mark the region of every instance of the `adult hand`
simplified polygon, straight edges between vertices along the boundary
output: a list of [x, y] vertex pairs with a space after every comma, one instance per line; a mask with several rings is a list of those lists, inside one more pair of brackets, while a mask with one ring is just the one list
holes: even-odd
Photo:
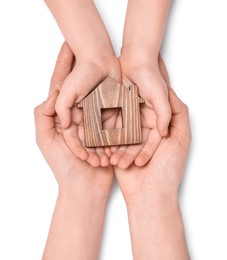
[[[99, 168], [95, 169], [88, 163], [77, 158], [73, 152], [68, 147], [63, 135], [65, 131], [74, 132], [75, 128], [82, 140], [82, 142], [74, 136], [74, 142], [79, 143], [82, 150], [83, 136], [84, 130], [80, 121], [82, 121], [81, 111], [79, 109], [75, 114], [73, 120], [80, 123], [77, 125], [73, 124], [67, 130], [61, 128], [60, 121], [55, 111], [55, 104], [59, 94], [57, 87], [65, 79], [72, 67], [73, 55], [66, 42], [64, 43], [59, 54], [55, 69], [52, 77], [49, 98], [35, 109], [36, 135], [38, 145], [56, 177], [60, 188], [68, 185], [70, 186], [77, 185], [81, 182], [87, 187], [88, 191], [96, 189], [102, 192], [109, 193], [113, 179], [113, 172], [111, 166], [105, 169]], [[77, 111], [77, 107], [73, 108]], [[66, 139], [72, 137], [66, 137]]]
[[[114, 175], [112, 167], [100, 168], [93, 168], [88, 162], [78, 159], [68, 147], [65, 141], [59, 119], [55, 112], [55, 104], [59, 93], [56, 89], [56, 83], [64, 79], [71, 67], [70, 61], [72, 56], [66, 44], [63, 47], [59, 55], [58, 59], [52, 79], [51, 90], [48, 99], [35, 109], [36, 137], [38, 145], [57, 180], [59, 187], [59, 193], [51, 224], [47, 241], [42, 260], [53, 259], [57, 260], [68, 259], [98, 259], [99, 248], [104, 220], [106, 206], [111, 189]], [[79, 128], [79, 134], [84, 130]], [[70, 131], [70, 126], [66, 131]]]
[[169, 135], [162, 139], [158, 147], [155, 151], [151, 160], [143, 167], [139, 167], [133, 163], [127, 170], [123, 170], [118, 167], [115, 167], [115, 172], [121, 188], [126, 200], [130, 199], [131, 196], [139, 195], [141, 193], [149, 191], [151, 192], [158, 191], [166, 193], [167, 192], [171, 194], [177, 194], [183, 171], [187, 157], [191, 137], [190, 136], [190, 130], [188, 112], [186, 105], [179, 99], [171, 88], [169, 89], [170, 97], [170, 102], [172, 110], [172, 118], [169, 130]]
[[[115, 167], [115, 172], [123, 192], [126, 198], [137, 194], [146, 190], [153, 190], [151, 183], [153, 183], [156, 178], [160, 178], [160, 185], [168, 185], [170, 180], [176, 181], [168, 187], [177, 193], [187, 156], [191, 139], [189, 118], [187, 106], [177, 97], [172, 88], [168, 86], [169, 90], [169, 96], [172, 113], [172, 118], [169, 129], [169, 135], [161, 140], [156, 138], [153, 142], [159, 142], [155, 140], [160, 140], [160, 143], [157, 149], [150, 149], [154, 151], [152, 159], [143, 167], [138, 167], [137, 165], [133, 164], [126, 170], [119, 169], [119, 167]], [[167, 84], [169, 84], [168, 74], [163, 60], [160, 55], [159, 64], [160, 71]], [[141, 183], [146, 186], [141, 187]], [[151, 120], [155, 121], [156, 117]], [[157, 128], [153, 130], [157, 132]], [[130, 186], [126, 184], [130, 182]], [[173, 170], [174, 174], [171, 174]], [[170, 175], [171, 178], [167, 177]], [[166, 182], [165, 180], [166, 175]]]
[[[115, 166], [115, 173], [127, 205], [128, 211], [134, 258], [140, 260], [153, 259], [188, 260], [189, 258], [185, 240], [183, 224], [178, 203], [178, 192], [182, 177], [189, 149], [191, 137], [188, 111], [187, 107], [176, 95], [173, 90], [169, 86], [169, 98], [172, 111], [172, 118], [169, 129], [169, 135], [162, 139], [151, 160], [143, 167], [139, 167], [133, 164], [125, 171]], [[164, 63], [160, 62], [160, 69], [167, 76]]]

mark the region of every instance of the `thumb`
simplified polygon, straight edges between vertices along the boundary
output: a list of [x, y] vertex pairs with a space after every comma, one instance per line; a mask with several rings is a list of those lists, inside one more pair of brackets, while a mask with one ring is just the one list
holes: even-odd
[[177, 135], [178, 136], [182, 138], [183, 142], [189, 145], [191, 141], [191, 133], [190, 124], [189, 111], [187, 105], [186, 105], [178, 98], [176, 94], [171, 87], [170, 89], [169, 87], [170, 104], [172, 109], [173, 118], [172, 116], [171, 125], [172, 131], [174, 130]]
[[36, 135], [36, 139], [38, 144], [41, 143], [41, 140], [46, 140], [54, 134], [55, 130], [55, 123], [54, 119], [55, 111], [54, 106], [58, 95], [58, 91], [56, 90], [49, 96], [47, 100], [40, 105], [36, 107], [34, 113], [35, 117]]
[[[152, 75], [146, 75], [143, 80], [139, 86], [141, 95], [147, 102], [147, 104], [151, 106], [152, 105], [155, 112], [157, 116], [157, 127], [160, 135], [165, 137], [168, 133], [168, 129], [171, 117], [171, 110], [169, 102], [168, 92], [167, 87], [165, 83], [161, 77], [157, 79], [154, 80], [154, 76], [153, 78]], [[151, 87], [152, 84], [152, 89]]]
[[163, 88], [159, 88], [155, 94], [153, 95], [152, 96], [152, 103], [157, 116], [157, 127], [159, 132], [161, 136], [166, 136], [168, 133], [168, 129], [171, 118], [171, 110], [168, 97], [168, 92]]

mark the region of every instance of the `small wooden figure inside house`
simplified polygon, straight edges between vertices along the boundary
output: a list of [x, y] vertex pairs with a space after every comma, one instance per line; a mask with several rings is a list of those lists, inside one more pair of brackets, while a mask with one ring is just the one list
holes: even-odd
[[[83, 108], [83, 115], [85, 134], [85, 147], [94, 147], [118, 145], [135, 144], [141, 143], [142, 139], [140, 115], [140, 104], [145, 102], [138, 94], [138, 86], [134, 85], [126, 87], [121, 85], [111, 78], [108, 77], [77, 105], [79, 108]], [[102, 119], [102, 115], [106, 109], [112, 109], [114, 108], [120, 109], [122, 117], [122, 128], [107, 129], [103, 129]]]

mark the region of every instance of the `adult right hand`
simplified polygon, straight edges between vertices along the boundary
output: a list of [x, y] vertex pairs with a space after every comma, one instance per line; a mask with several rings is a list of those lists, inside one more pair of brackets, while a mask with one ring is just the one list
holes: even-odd
[[[172, 88], [169, 87], [169, 99], [172, 112], [172, 117], [169, 129], [169, 135], [163, 138], [155, 151], [151, 150], [153, 154], [151, 159], [144, 167], [139, 167], [133, 163], [125, 170], [121, 169], [117, 166], [114, 168], [116, 177], [126, 202], [128, 213], [133, 251], [134, 260], [158, 259], [181, 260], [190, 260], [185, 239], [183, 223], [178, 202], [178, 193], [184, 170], [190, 145], [191, 137], [188, 109], [186, 105], [178, 98]], [[167, 75], [164, 64], [160, 62], [160, 70], [163, 75]]]

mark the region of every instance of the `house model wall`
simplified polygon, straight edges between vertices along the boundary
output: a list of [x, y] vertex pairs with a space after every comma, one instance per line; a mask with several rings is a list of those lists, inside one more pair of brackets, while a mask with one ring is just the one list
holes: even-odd
[[[85, 143], [86, 147], [93, 147], [117, 145], [134, 144], [141, 143], [142, 139], [140, 115], [140, 104], [144, 103], [143, 99], [139, 97], [138, 88], [136, 85], [134, 85], [127, 87], [121, 85], [110, 78], [107, 78], [85, 98], [78, 105], [79, 108], [83, 108], [83, 116], [85, 132]], [[102, 129], [101, 110], [110, 108], [121, 108], [122, 112], [122, 128], [108, 129]]]

